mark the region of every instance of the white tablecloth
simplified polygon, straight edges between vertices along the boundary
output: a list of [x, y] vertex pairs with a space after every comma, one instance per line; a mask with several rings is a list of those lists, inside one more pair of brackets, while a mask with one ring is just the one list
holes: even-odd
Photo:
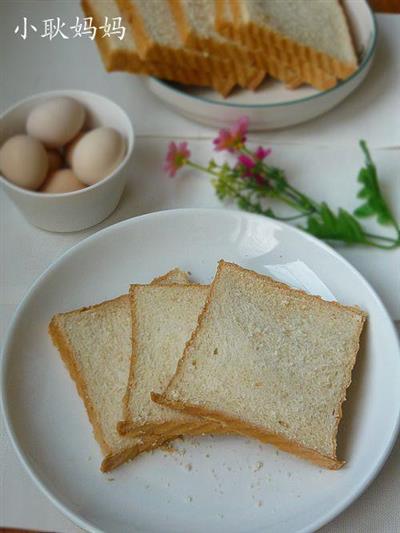
[[[4, 109], [21, 98], [37, 92], [59, 88], [79, 88], [91, 90], [110, 96], [128, 110], [139, 137], [130, 180], [119, 207], [111, 217], [97, 227], [75, 234], [51, 234], [30, 226], [2, 192], [0, 196], [1, 249], [0, 264], [0, 336], [2, 343], [16, 306], [29, 286], [45, 268], [70, 246], [103, 227], [123, 219], [150, 211], [187, 206], [220, 206], [206, 177], [190, 174], [171, 181], [162, 176], [160, 168], [167, 141], [171, 137], [195, 139], [191, 145], [196, 156], [202, 161], [210, 155], [209, 140], [216, 132], [178, 117], [149, 94], [139, 79], [123, 74], [108, 75], [104, 72], [93, 43], [84, 38], [71, 41], [55, 39], [51, 42], [36, 36], [23, 40], [14, 35], [14, 28], [26, 16], [34, 25], [45, 19], [58, 16], [71, 21], [81, 12], [75, 1], [56, 1], [34, 0], [13, 2], [2, 0], [0, 8], [0, 108]], [[399, 166], [399, 152], [392, 148], [400, 146], [400, 116], [398, 102], [400, 82], [400, 16], [380, 16], [378, 17], [380, 36], [377, 59], [365, 84], [336, 110], [310, 123], [285, 131], [266, 134], [261, 137], [273, 147], [274, 162], [286, 169], [298, 184], [321, 198], [329, 198], [332, 204], [352, 208], [355, 188], [355, 175], [363, 159], [356, 145], [358, 138], [366, 137], [393, 199], [395, 208], [400, 211]], [[40, 493], [20, 464], [0, 421], [0, 526], [33, 528], [67, 533], [80, 531]], [[325, 533], [351, 531], [395, 533], [400, 530], [400, 446], [398, 441], [393, 452], [380, 474], [363, 496], [344, 513], [323, 529]], [[380, 294], [394, 317], [400, 318], [400, 257], [398, 252], [390, 254], [352, 249], [339, 249], [343, 254], [359, 268]], [[397, 182], [392, 181], [397, 169]]]

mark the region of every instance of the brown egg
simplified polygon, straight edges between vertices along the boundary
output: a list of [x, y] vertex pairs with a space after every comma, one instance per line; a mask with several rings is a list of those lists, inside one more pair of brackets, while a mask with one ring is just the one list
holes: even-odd
[[38, 140], [26, 135], [16, 135], [8, 139], [2, 146], [0, 150], [0, 171], [8, 180], [25, 189], [34, 190], [38, 189], [42, 184], [47, 176], [49, 164], [48, 156], [44, 147]]
[[58, 170], [63, 167], [63, 159], [60, 153], [56, 150], [48, 150], [47, 153], [49, 161], [49, 165], [48, 174], [51, 174], [57, 170]]
[[27, 120], [26, 127], [28, 134], [40, 140], [46, 147], [55, 148], [60, 148], [70, 141], [76, 136], [83, 126], [85, 118], [85, 110], [81, 103], [74, 99], [67, 97], [56, 97], [43, 102], [34, 108], [29, 114]]
[[85, 185], [81, 183], [70, 169], [62, 169], [56, 171], [49, 176], [43, 185], [40, 190], [41, 192], [58, 194], [76, 191], [85, 188]]
[[75, 138], [64, 147], [64, 155], [66, 163], [69, 167], [72, 167], [72, 158], [74, 149], [76, 146], [78, 142], [88, 131], [83, 131], [78, 134]]
[[87, 185], [91, 185], [111, 174], [124, 158], [126, 151], [126, 144], [124, 138], [119, 132], [112, 128], [106, 127], [99, 127], [88, 132], [78, 141], [71, 154], [72, 168], [77, 177]]

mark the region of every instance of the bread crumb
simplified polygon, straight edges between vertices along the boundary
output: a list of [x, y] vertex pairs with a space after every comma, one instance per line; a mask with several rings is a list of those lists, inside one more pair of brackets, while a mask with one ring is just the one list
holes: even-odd
[[192, 465], [193, 464], [189, 463], [185, 465], [185, 468], [189, 471], [193, 470], [192, 469]]
[[253, 472], [257, 472], [258, 471], [262, 468], [264, 467], [263, 462], [259, 461], [258, 461], [253, 469]]
[[193, 501], [193, 497], [191, 496], [189, 496], [186, 498], [187, 502], [191, 503]]
[[107, 477], [108, 481], [113, 482], [111, 481], [115, 481], [115, 478], [108, 478]]
[[[164, 444], [159, 447], [159, 448], [165, 452], [170, 453], [176, 453], [177, 451], [177, 449], [170, 444]], [[166, 457], [166, 455], [163, 456]], [[154, 449], [153, 451], [155, 451]]]

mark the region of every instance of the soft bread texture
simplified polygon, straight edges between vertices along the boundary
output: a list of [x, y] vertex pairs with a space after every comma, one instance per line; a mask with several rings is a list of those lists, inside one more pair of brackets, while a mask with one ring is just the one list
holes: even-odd
[[236, 83], [233, 77], [223, 78], [205, 70], [195, 69], [186, 64], [169, 64], [159, 60], [152, 61], [142, 60], [138, 52], [135, 39], [126, 19], [114, 0], [82, 0], [81, 5], [86, 17], [92, 17], [94, 25], [98, 26], [103, 24], [105, 15], [111, 18], [121, 17], [126, 30], [123, 41], [114, 35], [103, 39], [98, 31], [96, 35], [96, 42], [104, 65], [107, 71], [121, 71], [144, 75], [154, 76], [171, 81], [187, 84], [211, 87], [225, 96], [233, 89]]
[[152, 393], [162, 393], [176, 370], [177, 364], [187, 342], [196, 326], [199, 314], [202, 310], [209, 290], [209, 286], [197, 285], [175, 285], [166, 286], [132, 285], [130, 289], [130, 296], [132, 323], [132, 353], [129, 380], [124, 400], [124, 420], [118, 425], [118, 429], [122, 434], [139, 435], [162, 435], [166, 433], [189, 433], [206, 427], [208, 432], [214, 430], [219, 431], [220, 424], [215, 424], [210, 430], [208, 421], [171, 410], [152, 401]]
[[281, 64], [276, 60], [268, 56], [261, 50], [256, 50], [242, 45], [234, 40], [223, 37], [216, 29], [219, 20], [225, 21], [229, 16], [226, 1], [222, 0], [215, 2], [211, 0], [169, 0], [170, 6], [175, 19], [182, 41], [186, 46], [212, 54], [218, 57], [230, 58], [236, 68], [235, 72], [242, 72], [238, 80], [243, 80], [246, 76], [246, 72], [243, 72], [243, 65], [251, 65], [256, 68], [255, 76], [246, 84], [241, 83], [242, 86], [254, 89], [262, 82], [271, 68], [271, 76], [282, 81], [290, 88], [295, 88], [302, 84], [301, 79], [290, 69]]
[[336, 458], [336, 437], [347, 389], [359, 347], [359, 340], [366, 316], [360, 309], [325, 301], [233, 264], [221, 261], [197, 326], [179, 362], [176, 373], [163, 394], [154, 396], [155, 401], [190, 414], [203, 416], [224, 423], [228, 429], [259, 439], [331, 469], [340, 468], [343, 463]]
[[254, 55], [250, 50], [231, 40], [227, 39], [217, 32], [215, 28], [215, 0], [168, 0], [181, 40], [186, 47], [205, 52], [225, 60], [229, 58], [240, 86], [255, 90], [265, 78], [267, 74], [265, 68], [259, 69], [256, 66]]
[[144, 60], [156, 61], [178, 67], [188, 67], [194, 71], [207, 72], [212, 76], [214, 88], [218, 79], [220, 84], [224, 81], [227, 87], [230, 86], [230, 91], [237, 82], [243, 87], [253, 87], [259, 73], [255, 67], [247, 63], [236, 69], [237, 63], [226, 57], [217, 56], [188, 48], [182, 43], [176, 23], [170, 6], [167, 0], [117, 0], [118, 5], [131, 26], [140, 57]]
[[[129, 296], [123, 295], [115, 299], [69, 312], [55, 315], [49, 324], [49, 333], [69, 372], [85, 405], [94, 434], [104, 456], [100, 469], [106, 472], [133, 458], [141, 452], [161, 445], [167, 438], [150, 438], [142, 439], [123, 437], [117, 432], [116, 426], [122, 415], [122, 400], [125, 393], [128, 380], [131, 351], [131, 320]], [[173, 283], [189, 283], [188, 275], [177, 268], [163, 276], [154, 280], [154, 284]]]
[[260, 47], [269, 55], [278, 59], [302, 76], [304, 80], [316, 87], [327, 85], [329, 79], [324, 73], [343, 79], [351, 75], [357, 69], [357, 59], [346, 18], [342, 8], [338, 0], [286, 0], [282, 2], [278, 0], [229, 0], [233, 16], [233, 25], [225, 24], [224, 29], [231, 37], [248, 46]]

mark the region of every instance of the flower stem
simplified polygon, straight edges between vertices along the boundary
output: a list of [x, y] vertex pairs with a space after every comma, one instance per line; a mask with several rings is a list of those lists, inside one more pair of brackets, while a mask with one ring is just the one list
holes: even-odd
[[207, 173], [216, 177], [219, 177], [219, 173], [201, 165], [194, 162], [190, 160], [188, 160], [185, 164], [193, 168]]

